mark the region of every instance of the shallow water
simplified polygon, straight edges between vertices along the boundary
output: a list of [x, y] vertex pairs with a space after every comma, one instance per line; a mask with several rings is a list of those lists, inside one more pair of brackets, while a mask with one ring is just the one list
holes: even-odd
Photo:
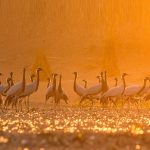
[[[62, 109], [55, 110], [31, 109], [29, 113], [25, 112], [27, 111], [17, 113], [14, 111], [9, 111], [5, 113], [1, 113], [0, 124], [0, 143], [4, 148], [8, 148], [12, 145], [15, 149], [19, 144], [21, 149], [26, 146], [31, 149], [36, 145], [38, 150], [41, 145], [45, 149], [49, 147], [58, 148], [67, 147], [63, 143], [68, 142], [68, 145], [72, 145], [76, 144], [73, 139], [78, 139], [78, 148], [81, 148], [82, 141], [85, 145], [85, 142], [93, 140], [93, 145], [96, 141], [95, 140], [104, 138], [104, 142], [110, 139], [112, 144], [117, 146], [116, 141], [118, 141], [120, 137], [125, 138], [127, 146], [133, 140], [133, 145], [128, 149], [137, 148], [141, 148], [141, 146], [146, 144], [146, 143], [140, 140], [144, 138], [148, 139], [150, 131], [150, 113], [148, 109], [143, 109], [139, 110], [135, 109], [116, 109], [105, 109], [99, 108], [87, 109], [83, 109], [67, 107]], [[50, 138], [52, 139], [53, 146], [46, 141]], [[108, 148], [104, 143], [100, 145], [106, 149]], [[64, 140], [61, 144], [58, 140]], [[40, 138], [40, 143], [37, 142], [38, 138]], [[140, 145], [136, 146], [137, 140]], [[14, 138], [18, 143], [12, 141]], [[41, 143], [41, 141], [45, 141], [45, 144]], [[73, 150], [76, 146], [76, 145], [72, 147]], [[68, 141], [71, 139], [68, 137], [72, 137], [71, 141]], [[128, 140], [131, 138], [130, 142]]]
[[34, 133], [32, 134], [43, 133], [41, 132], [47, 133], [51, 131], [60, 131], [66, 133], [66, 132], [70, 133], [86, 131], [86, 132], [105, 133], [123, 133], [142, 134], [149, 133], [150, 131], [150, 112], [147, 110], [139, 110], [135, 109], [131, 110], [123, 109], [124, 110], [119, 109], [115, 110], [116, 109], [108, 109], [94, 108], [91, 110], [86, 109], [66, 108], [67, 109], [57, 110], [44, 110], [32, 109], [29, 113], [25, 111], [25, 112], [16, 113], [15, 111], [10, 111], [5, 113], [1, 113], [0, 124], [1, 131], [3, 131], [11, 133], [21, 133], [19, 134], [28, 133]]

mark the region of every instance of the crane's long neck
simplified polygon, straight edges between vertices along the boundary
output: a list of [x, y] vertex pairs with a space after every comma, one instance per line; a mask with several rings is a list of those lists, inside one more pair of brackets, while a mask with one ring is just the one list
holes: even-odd
[[62, 82], [62, 77], [60, 76], [58, 89], [60, 91], [62, 91], [62, 87], [61, 80]]
[[84, 88], [87, 88], [87, 82], [85, 80], [85, 84]]
[[56, 91], [56, 75], [54, 75], [53, 82], [53, 90]]
[[11, 78], [10, 82], [11, 80], [11, 86], [15, 85], [14, 84], [13, 80], [13, 76], [11, 74], [10, 78]]
[[11, 85], [10, 80], [7, 80], [8, 87], [10, 88]]
[[33, 77], [31, 75], [31, 82], [33, 82]]
[[5, 93], [10, 89], [11, 85], [11, 80], [7, 80], [7, 83], [8, 85], [5, 91], [3, 92]]
[[118, 80], [115, 80], [115, 86], [119, 85], [118, 84]]
[[124, 75], [122, 78], [123, 82], [123, 87], [125, 91], [126, 85], [126, 83]]
[[105, 90], [105, 82], [103, 76], [103, 74], [101, 74], [101, 78], [102, 88], [103, 93]]
[[107, 73], [105, 71], [105, 82], [104, 80], [105, 84], [105, 91], [109, 90], [108, 89], [107, 78]]
[[125, 77], [123, 76], [122, 75], [123, 86], [123, 90], [121, 94], [123, 95], [125, 91], [126, 85]]
[[37, 71], [37, 79], [36, 86], [36, 90], [34, 91], [37, 91], [39, 87], [40, 75], [40, 71]]
[[100, 77], [98, 77], [99, 85], [101, 82], [101, 81]]
[[107, 75], [105, 71], [105, 84], [107, 84]]
[[101, 79], [103, 85], [104, 83], [104, 79], [102, 74]]
[[56, 75], [54, 75], [53, 82], [53, 88], [54, 100], [56, 104], [57, 101], [57, 96], [56, 83]]
[[22, 86], [22, 90], [24, 93], [25, 87], [25, 73], [26, 71], [24, 67], [23, 73]]
[[50, 85], [50, 80], [48, 80], [47, 89]]
[[139, 94], [145, 89], [147, 81], [148, 80], [144, 79], [144, 83], [140, 90], [137, 94]]
[[1, 86], [1, 82], [0, 80], [0, 84]]
[[74, 83], [74, 91], [76, 91], [76, 86], [77, 74], [75, 74]]

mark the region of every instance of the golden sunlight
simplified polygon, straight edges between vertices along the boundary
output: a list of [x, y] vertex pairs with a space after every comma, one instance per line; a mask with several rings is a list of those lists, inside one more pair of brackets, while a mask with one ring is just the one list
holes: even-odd
[[0, 0], [0, 86], [0, 149], [21, 150], [49, 150], [47, 149], [58, 150], [66, 149], [73, 150], [79, 149], [88, 150], [94, 149], [115, 150], [129, 150], [138, 149], [150, 150], [150, 142], [149, 138], [150, 132], [150, 52], [150, 0], [44, 0]]

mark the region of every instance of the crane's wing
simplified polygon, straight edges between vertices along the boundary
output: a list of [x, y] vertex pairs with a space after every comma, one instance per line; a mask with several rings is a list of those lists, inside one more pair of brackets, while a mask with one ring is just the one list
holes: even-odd
[[124, 96], [125, 95], [126, 96], [134, 95], [138, 93], [142, 87], [143, 86], [136, 85], [132, 85], [125, 88]]
[[8, 87], [8, 85], [0, 85], [0, 94], [4, 93], [7, 89]]
[[102, 84], [98, 84], [98, 85], [93, 86], [89, 88], [86, 90], [86, 94], [90, 95], [95, 94], [97, 94], [101, 92], [102, 88]]
[[53, 90], [53, 85], [52, 85], [48, 87], [46, 91], [46, 95], [52, 92]]
[[79, 96], [81, 96], [85, 94], [86, 89], [78, 85], [76, 85], [76, 91]]
[[31, 94], [35, 91], [36, 87], [36, 82], [37, 81], [33, 82], [29, 84], [28, 83], [25, 87], [25, 91], [20, 95], [22, 96], [26, 96]]
[[20, 90], [22, 87], [22, 82], [18, 82], [20, 83], [17, 83], [10, 88], [7, 92], [6, 95], [8, 96], [12, 95], [11, 96], [15, 95], [19, 90], [20, 92]]
[[122, 93], [124, 89], [123, 86], [116, 86], [118, 87], [113, 87], [108, 90], [108, 91], [103, 94], [103, 97], [109, 97], [120, 96]]

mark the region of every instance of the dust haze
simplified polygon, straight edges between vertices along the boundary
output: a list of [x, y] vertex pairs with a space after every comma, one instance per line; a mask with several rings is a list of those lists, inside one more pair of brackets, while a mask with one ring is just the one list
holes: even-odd
[[[108, 69], [107, 66], [110, 66], [110, 74], [113, 72], [111, 77], [119, 76], [121, 72], [127, 72], [132, 75], [129, 78], [132, 82], [137, 81], [141, 82], [145, 76], [150, 74], [149, 68], [150, 64], [149, 56], [150, 56], [149, 48], [150, 32], [149, 28], [150, 24], [150, 15], [149, 0], [140, 1], [120, 0], [115, 1], [109, 0], [83, 0], [85, 1], [79, 0], [74, 1], [66, 0], [55, 1], [53, 0], [15, 0], [15, 4], [13, 0], [0, 0], [0, 59], [1, 71], [7, 75], [10, 71], [14, 71], [16, 80], [20, 80], [20, 73], [23, 66], [32, 66], [35, 61], [37, 53], [39, 49], [43, 52], [47, 59], [52, 72], [62, 73], [64, 80], [69, 80], [69, 86], [72, 86], [72, 79], [73, 81], [72, 71], [79, 71], [79, 79], [89, 79], [91, 83], [96, 82], [95, 76], [100, 73], [101, 70]], [[106, 61], [110, 59], [114, 59], [114, 61]], [[115, 71], [116, 66], [119, 71]], [[106, 63], [104, 66], [104, 59]], [[106, 45], [112, 45], [109, 47]]]

